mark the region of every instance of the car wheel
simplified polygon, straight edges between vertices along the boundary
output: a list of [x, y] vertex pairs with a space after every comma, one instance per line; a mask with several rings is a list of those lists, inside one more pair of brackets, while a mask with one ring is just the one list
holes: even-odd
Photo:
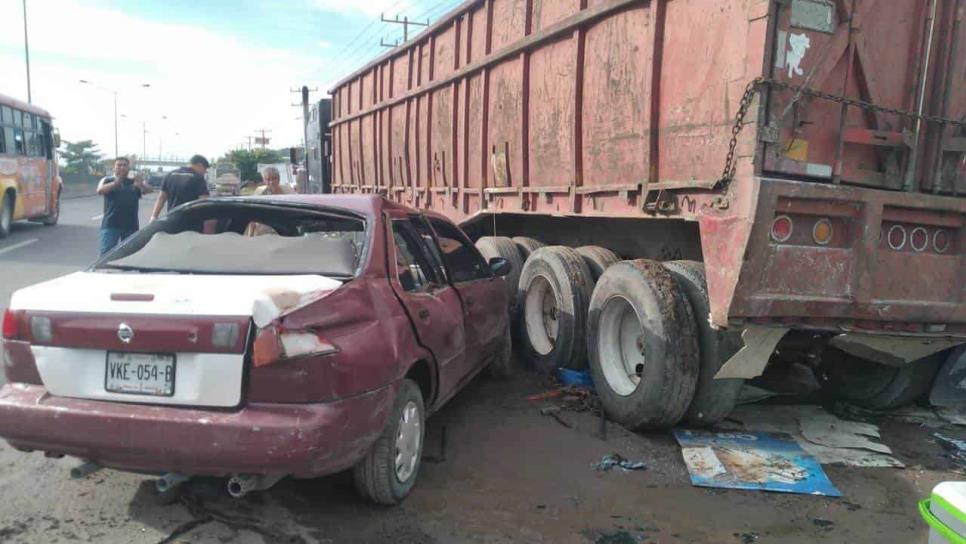
[[558, 368], [583, 369], [587, 367], [586, 336], [587, 309], [593, 290], [591, 274], [582, 258], [571, 248], [560, 246], [549, 246], [536, 250], [526, 262], [522, 272], [517, 296], [520, 328], [524, 355], [532, 367], [541, 372], [549, 373]]
[[523, 264], [523, 260], [515, 244], [510, 238], [497, 236], [480, 238], [475, 245], [486, 260], [498, 257], [506, 259], [512, 264], [510, 272], [505, 278], [507, 295], [512, 317], [515, 306], [517, 290]]
[[546, 245], [535, 239], [527, 237], [518, 236], [512, 238], [513, 243], [516, 245], [524, 263], [528, 257], [529, 258], [530, 254], [540, 248]]
[[53, 226], [57, 224], [59, 220], [60, 204], [61, 206], [60, 197], [59, 191], [54, 203], [54, 208], [51, 213], [44, 217], [42, 223], [46, 226]]
[[356, 487], [362, 497], [378, 504], [387, 505], [396, 505], [410, 493], [418, 474], [422, 452], [425, 433], [425, 411], [424, 402], [417, 383], [405, 378], [401, 383], [391, 412], [381, 435], [363, 460], [354, 467], [353, 474]]
[[598, 281], [590, 304], [588, 332], [590, 367], [595, 387], [605, 411], [611, 419], [632, 430], [657, 430], [671, 428], [683, 417], [692, 400], [699, 372], [699, 355], [698, 336], [692, 311], [684, 294], [668, 270], [655, 261], [641, 259], [619, 263], [608, 268]]
[[10, 232], [13, 219], [13, 200], [9, 194], [3, 196], [2, 201], [0, 204], [0, 239], [7, 237]]
[[912, 403], [927, 393], [942, 362], [943, 352], [914, 361], [898, 367], [889, 366], [853, 356], [835, 348], [827, 348], [823, 354], [821, 367], [823, 388], [834, 396], [864, 408], [876, 410], [893, 409]]
[[725, 418], [734, 407], [744, 381], [743, 379], [714, 379], [721, 366], [744, 345], [739, 334], [735, 331], [719, 330], [713, 329], [709, 321], [710, 306], [703, 264], [695, 261], [669, 261], [664, 264], [685, 294], [691, 306], [698, 335], [700, 362], [696, 391], [684, 419], [691, 426], [707, 426], [718, 422]]
[[513, 371], [513, 358], [511, 332], [509, 323], [508, 322], [502, 339], [501, 349], [499, 353], [491, 362], [488, 367], [488, 371], [491, 376], [495, 378], [507, 378], [511, 376]]
[[603, 275], [604, 271], [612, 265], [621, 261], [620, 257], [611, 250], [598, 246], [583, 246], [576, 248], [576, 252], [581, 255], [590, 270], [595, 282]]

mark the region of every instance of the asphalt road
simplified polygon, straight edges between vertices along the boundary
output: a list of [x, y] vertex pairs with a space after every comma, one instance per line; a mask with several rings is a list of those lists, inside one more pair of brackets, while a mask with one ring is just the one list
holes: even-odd
[[[564, 409], [547, 418], [539, 409], [556, 401], [532, 402], [526, 399], [551, 387], [545, 378], [520, 370], [507, 382], [478, 377], [428, 422], [424, 461], [413, 494], [398, 508], [375, 508], [357, 499], [346, 474], [306, 481], [284, 480], [272, 489], [237, 500], [226, 497], [223, 482], [199, 482], [180, 503], [158, 505], [151, 478], [104, 469], [83, 480], [70, 480], [68, 472], [79, 460], [45, 458], [41, 452], [21, 453], [0, 442], [0, 542], [53, 542], [158, 543], [166, 542], [501, 543], [802, 543], [825, 542], [876, 543], [925, 543], [926, 531], [915, 506], [940, 480], [962, 480], [961, 470], [935, 442], [932, 429], [917, 425], [882, 422], [882, 437], [908, 469], [825, 467], [831, 479], [844, 495], [843, 499], [692, 487], [675, 440], [667, 433], [633, 434], [611, 424], [604, 438], [598, 434], [599, 419], [589, 413]], [[83, 268], [95, 259], [101, 200], [96, 197], [65, 201], [59, 226], [17, 223], [11, 236], [0, 242], [0, 306], [18, 288]], [[646, 462], [648, 470], [597, 472], [590, 466], [611, 452]], [[952, 437], [964, 438], [962, 427], [941, 430]], [[142, 217], [146, 217], [152, 199], [142, 201]]]

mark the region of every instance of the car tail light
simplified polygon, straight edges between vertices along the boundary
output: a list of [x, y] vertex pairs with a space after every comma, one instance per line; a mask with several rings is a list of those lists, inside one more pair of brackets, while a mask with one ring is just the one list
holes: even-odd
[[3, 314], [2, 331], [2, 335], [4, 339], [13, 340], [18, 340], [22, 339], [25, 332], [21, 322], [23, 318], [24, 312], [10, 309], [6, 309]]
[[31, 338], [33, 341], [47, 343], [53, 341], [53, 333], [50, 318], [42, 316], [32, 316], [29, 321]]
[[910, 245], [915, 252], [922, 252], [928, 247], [930, 239], [927, 230], [922, 227], [917, 227], [912, 230], [909, 239]]
[[831, 221], [826, 218], [820, 218], [814, 225], [812, 234], [814, 242], [820, 245], [827, 245], [831, 242], [833, 234], [833, 229]]
[[239, 336], [239, 326], [235, 323], [215, 323], [213, 327], [212, 336], [212, 344], [216, 347], [229, 348], [233, 347], [237, 344]]
[[776, 217], [771, 227], [771, 236], [774, 241], [779, 242], [784, 242], [790, 239], [793, 232], [793, 223], [791, 218], [786, 215], [781, 215]]
[[887, 236], [887, 242], [890, 248], [897, 251], [902, 249], [905, 245], [907, 240], [907, 233], [904, 227], [900, 225], [893, 225], [889, 230]]
[[253, 346], [253, 364], [257, 367], [266, 366], [276, 362], [283, 358], [284, 354], [280, 338], [280, 328], [277, 326], [269, 326], [259, 330], [255, 338]]
[[936, 252], [941, 254], [947, 252], [951, 244], [951, 239], [947, 230], [939, 229], [933, 234], [933, 248]]
[[289, 358], [311, 355], [319, 356], [332, 354], [341, 351], [337, 347], [314, 332], [308, 331], [287, 331], [277, 324], [261, 329], [256, 335], [253, 347], [253, 363], [255, 367], [267, 366]]

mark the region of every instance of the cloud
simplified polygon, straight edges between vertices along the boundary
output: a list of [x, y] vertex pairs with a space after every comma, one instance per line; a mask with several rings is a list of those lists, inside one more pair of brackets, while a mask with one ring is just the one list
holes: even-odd
[[[234, 146], [257, 129], [271, 129], [273, 147], [301, 143], [301, 124], [294, 118], [300, 113], [289, 105], [297, 98], [288, 90], [306, 82], [313, 65], [297, 52], [257, 46], [194, 24], [177, 24], [134, 17], [117, 9], [99, 7], [76, 0], [31, 0], [31, 66], [34, 103], [52, 112], [65, 140], [94, 139], [106, 153], [114, 153], [113, 95], [77, 81], [85, 79], [119, 91], [118, 111], [128, 116], [119, 123], [120, 152], [155, 155], [162, 143], [164, 154], [221, 153]], [[1, 92], [26, 99], [20, 2], [0, 0], [0, 12], [15, 15], [0, 19], [0, 73], [4, 74]], [[324, 54], [316, 53], [313, 62], [324, 62]], [[140, 83], [151, 83], [150, 89], [139, 88]], [[142, 121], [146, 122], [146, 139], [142, 131]]]

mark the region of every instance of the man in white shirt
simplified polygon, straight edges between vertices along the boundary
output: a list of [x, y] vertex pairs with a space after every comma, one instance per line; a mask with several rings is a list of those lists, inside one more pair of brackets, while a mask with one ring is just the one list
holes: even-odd
[[276, 167], [271, 166], [262, 171], [262, 176], [265, 183], [255, 191], [255, 195], [270, 195], [293, 194], [294, 192], [291, 186], [287, 184], [284, 185], [280, 183], [280, 173]]

